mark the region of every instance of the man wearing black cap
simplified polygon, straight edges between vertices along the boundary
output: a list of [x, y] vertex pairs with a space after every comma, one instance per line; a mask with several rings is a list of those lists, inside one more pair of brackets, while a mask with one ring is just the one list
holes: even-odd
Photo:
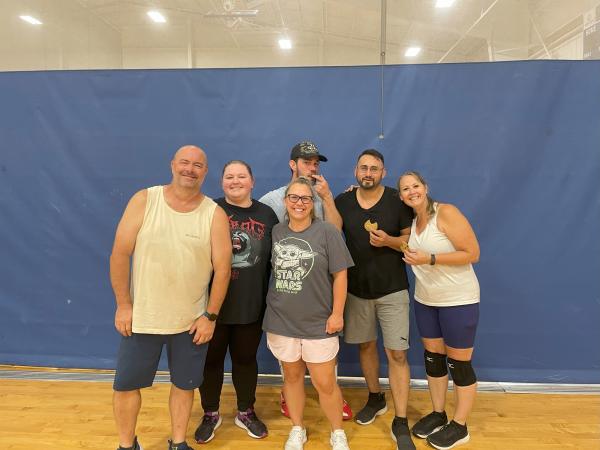
[[[323, 155], [319, 153], [318, 149], [314, 143], [310, 141], [302, 141], [294, 146], [291, 151], [289, 164], [292, 174], [291, 181], [300, 176], [312, 178], [314, 182], [314, 190], [317, 194], [314, 199], [314, 210], [317, 217], [331, 223], [341, 230], [342, 220], [336, 208], [333, 195], [330, 190], [327, 182], [323, 176], [319, 174], [319, 170], [320, 162], [326, 162], [327, 158]], [[277, 215], [280, 222], [284, 222], [286, 213], [284, 200], [284, 196], [287, 184], [277, 189], [267, 193], [258, 200], [271, 207]]]

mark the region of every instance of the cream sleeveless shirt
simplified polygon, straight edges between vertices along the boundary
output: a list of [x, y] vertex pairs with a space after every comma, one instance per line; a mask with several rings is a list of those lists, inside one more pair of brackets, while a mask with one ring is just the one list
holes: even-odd
[[132, 331], [136, 333], [159, 334], [175, 334], [189, 330], [194, 320], [205, 312], [208, 296], [208, 287], [212, 274], [210, 235], [212, 219], [217, 205], [212, 199], [205, 197], [197, 208], [190, 212], [177, 212], [170, 207], [164, 198], [163, 186], [156, 186], [147, 189], [147, 201], [142, 225], [137, 237], [133, 257], [131, 292], [133, 301], [133, 314]]
[[[433, 265], [425, 264], [411, 266], [416, 278], [415, 293], [415, 299], [424, 305], [442, 307], [464, 305], [478, 303], [480, 298], [480, 290], [478, 281], [471, 263], [459, 266], [438, 264]], [[437, 221], [438, 205], [435, 203], [435, 212], [420, 235], [416, 232], [416, 217], [413, 221], [409, 241], [409, 248], [418, 249], [431, 254], [442, 254], [456, 251], [448, 237], [437, 228]]]

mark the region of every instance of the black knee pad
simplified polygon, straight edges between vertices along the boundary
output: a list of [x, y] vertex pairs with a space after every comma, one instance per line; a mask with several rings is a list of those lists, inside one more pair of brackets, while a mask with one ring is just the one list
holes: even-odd
[[448, 357], [448, 365], [454, 384], [458, 386], [469, 386], [477, 382], [476, 376], [470, 361], [458, 361]]
[[425, 350], [424, 356], [425, 358], [425, 367], [427, 375], [431, 377], [442, 377], [448, 375], [448, 370], [446, 362], [446, 355], [432, 352]]

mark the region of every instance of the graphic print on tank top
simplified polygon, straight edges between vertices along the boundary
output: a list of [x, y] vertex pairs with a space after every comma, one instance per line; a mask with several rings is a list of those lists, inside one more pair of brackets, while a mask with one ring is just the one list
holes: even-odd
[[279, 292], [295, 294], [299, 293], [302, 289], [302, 280], [308, 276], [314, 264], [314, 258], [317, 253], [313, 251], [309, 243], [305, 240], [294, 237], [288, 237], [274, 243], [273, 247], [274, 255], [274, 267], [275, 289]]

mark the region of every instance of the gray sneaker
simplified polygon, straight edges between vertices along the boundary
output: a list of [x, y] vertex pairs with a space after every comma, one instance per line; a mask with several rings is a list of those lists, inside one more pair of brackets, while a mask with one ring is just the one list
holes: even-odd
[[134, 440], [132, 447], [125, 447], [119, 446], [117, 450], [143, 450], [137, 439], [137, 435], [136, 437], [135, 435]]
[[411, 438], [410, 431], [408, 427], [408, 423], [406, 418], [401, 418], [396, 416], [393, 420], [391, 428], [391, 435], [392, 439], [396, 442], [398, 450], [415, 450], [416, 448]]
[[235, 424], [239, 427], [246, 430], [248, 435], [253, 438], [258, 439], [264, 438], [268, 435], [268, 431], [266, 425], [257, 417], [253, 408], [249, 408], [248, 410], [238, 412], [235, 418]]
[[462, 425], [452, 420], [435, 433], [433, 433], [427, 437], [427, 443], [439, 450], [447, 450], [459, 445], [467, 443], [470, 438], [467, 427], [466, 425]]
[[185, 441], [177, 444], [173, 443], [171, 439], [168, 442], [168, 449], [166, 450], [195, 450], [191, 447], [189, 447]]
[[222, 424], [222, 419], [218, 412], [206, 412], [203, 417], [202, 421], [199, 425], [195, 431], [195, 439], [197, 443], [203, 444], [208, 442], [212, 440], [215, 436], [215, 430]]
[[423, 417], [413, 426], [412, 431], [413, 435], [419, 438], [424, 439], [431, 434], [437, 431], [447, 424], [448, 420], [445, 411], [441, 412], [436, 412], [434, 411], [429, 414]]
[[387, 406], [384, 392], [378, 393], [369, 393], [369, 397], [367, 402], [365, 406], [356, 414], [355, 420], [358, 424], [362, 425], [366, 425], [370, 424], [374, 421], [377, 416], [385, 414], [387, 411]]

